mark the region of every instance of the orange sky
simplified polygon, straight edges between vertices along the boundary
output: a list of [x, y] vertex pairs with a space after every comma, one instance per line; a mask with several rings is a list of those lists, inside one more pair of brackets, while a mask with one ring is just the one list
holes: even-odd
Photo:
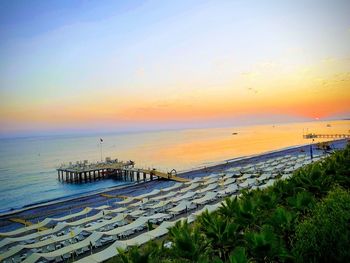
[[[277, 68], [272, 72], [264, 72], [250, 73], [248, 80], [247, 73], [243, 73], [226, 85], [206, 87], [203, 83], [204, 89], [199, 83], [197, 88], [181, 89], [179, 86], [179, 91], [166, 97], [150, 94], [124, 93], [119, 96], [117, 92], [84, 94], [78, 97], [53, 100], [22, 103], [6, 105], [6, 100], [1, 107], [1, 119], [10, 122], [24, 122], [28, 121], [50, 123], [73, 123], [82, 124], [99, 120], [106, 121], [136, 121], [140, 122], [172, 120], [176, 121], [196, 119], [210, 119], [259, 114], [283, 114], [294, 115], [309, 118], [326, 118], [341, 113], [349, 111], [350, 91], [350, 72], [344, 72], [334, 73], [329, 76], [321, 72], [308, 73], [303, 75], [298, 73], [282, 75]], [[323, 78], [318, 78], [323, 74]]]

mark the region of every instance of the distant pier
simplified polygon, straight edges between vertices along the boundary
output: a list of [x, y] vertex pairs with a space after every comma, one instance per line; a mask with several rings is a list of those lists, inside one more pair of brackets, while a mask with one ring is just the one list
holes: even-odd
[[89, 164], [87, 160], [83, 162], [76, 162], [75, 164], [63, 165], [57, 169], [58, 175], [58, 180], [62, 182], [71, 183], [83, 183], [95, 181], [107, 178], [114, 178], [118, 180], [129, 181], [134, 181], [138, 182], [145, 181], [148, 179], [152, 180], [159, 179], [174, 180], [172, 181], [185, 182], [190, 180], [176, 176], [176, 173], [165, 173], [158, 171], [154, 169], [139, 169], [134, 167], [135, 163], [131, 161], [126, 162], [118, 161], [118, 159], [113, 160], [107, 157], [105, 162], [101, 162]]
[[323, 138], [336, 138], [340, 139], [341, 138], [350, 138], [350, 134], [319, 134], [309, 133], [311, 134], [307, 134], [303, 135], [303, 138], [306, 139]]

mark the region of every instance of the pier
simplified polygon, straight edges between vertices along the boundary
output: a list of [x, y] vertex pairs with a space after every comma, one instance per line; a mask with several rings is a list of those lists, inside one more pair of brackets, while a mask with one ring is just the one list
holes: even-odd
[[307, 134], [303, 135], [303, 138], [306, 139], [323, 138], [338, 138], [336, 139], [345, 138], [350, 138], [350, 134], [319, 134], [309, 133], [311, 134]]
[[101, 162], [89, 164], [87, 160], [83, 162], [78, 162], [75, 164], [70, 163], [68, 166], [64, 165], [57, 169], [58, 175], [58, 180], [62, 182], [69, 183], [82, 183], [95, 181], [107, 178], [114, 178], [118, 180], [127, 181], [134, 181], [139, 182], [148, 180], [162, 179], [171, 180], [179, 182], [186, 182], [190, 180], [176, 176], [176, 171], [174, 175], [174, 173], [166, 173], [158, 171], [155, 169], [139, 169], [134, 167], [135, 163], [131, 161], [126, 162], [118, 161], [118, 159], [113, 160], [107, 157], [105, 162]]

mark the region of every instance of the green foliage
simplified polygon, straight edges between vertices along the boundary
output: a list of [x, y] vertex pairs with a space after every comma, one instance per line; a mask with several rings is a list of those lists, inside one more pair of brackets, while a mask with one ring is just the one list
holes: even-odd
[[206, 237], [212, 248], [217, 254], [217, 256], [223, 259], [227, 259], [229, 254], [237, 244], [239, 244], [243, 240], [239, 225], [233, 222], [229, 222], [228, 220], [224, 220], [217, 215], [209, 214], [206, 210], [198, 219], [199, 225], [202, 232]]
[[323, 196], [328, 192], [332, 185], [332, 179], [330, 176], [326, 175], [321, 163], [316, 163], [315, 164], [308, 166], [303, 169], [299, 170], [293, 178], [293, 182], [296, 188], [300, 188], [306, 191], [319, 198]]
[[257, 200], [258, 204], [260, 210], [265, 211], [270, 211], [275, 208], [280, 201], [280, 194], [270, 191], [266, 191], [256, 190], [254, 198]]
[[148, 231], [150, 231], [154, 229], [154, 228], [153, 224], [149, 221], [147, 223], [147, 227]]
[[287, 210], [283, 207], [277, 207], [271, 215], [271, 216], [267, 222], [272, 226], [274, 227], [275, 231], [276, 231], [281, 234], [285, 232], [290, 233], [288, 232], [292, 231], [294, 220], [296, 216], [296, 214]]
[[164, 255], [162, 248], [155, 242], [148, 242], [145, 247], [141, 250], [137, 247], [132, 247], [127, 250], [129, 251], [125, 251], [121, 249], [118, 249], [119, 255], [119, 257], [117, 257], [110, 262], [121, 263], [141, 263], [154, 262], [160, 259], [160, 257]]
[[236, 247], [231, 254], [229, 260], [230, 263], [247, 263], [251, 261], [249, 260], [246, 254], [245, 248], [241, 247]]
[[264, 225], [261, 230], [262, 231], [256, 232], [250, 232], [246, 234], [247, 244], [248, 242], [248, 247], [253, 257], [255, 262], [264, 262], [268, 261], [269, 262], [278, 260], [279, 261], [283, 261], [288, 255], [286, 250], [283, 245], [283, 243], [278, 236], [274, 231], [272, 226], [268, 225]]
[[226, 199], [225, 197], [224, 203], [223, 201], [218, 211], [218, 213], [225, 219], [230, 219], [235, 217], [239, 208], [238, 198], [237, 196], [233, 198], [227, 197]]
[[299, 192], [295, 195], [287, 198], [287, 201], [290, 207], [296, 212], [304, 214], [308, 211], [313, 207], [315, 203], [315, 199], [313, 195], [309, 192], [305, 191], [300, 191], [302, 192]]
[[298, 262], [350, 262], [350, 192], [338, 188], [337, 190], [331, 191], [323, 201], [317, 204], [310, 217], [299, 224], [296, 228], [296, 233], [294, 241], [293, 251]]
[[258, 219], [255, 215], [257, 211], [258, 206], [257, 199], [255, 199], [253, 195], [244, 194], [240, 199], [236, 197], [232, 199], [230, 198], [226, 198], [222, 205], [219, 209], [218, 213], [222, 216], [222, 220], [226, 220], [231, 221], [232, 219], [236, 223], [243, 228], [254, 225]]
[[185, 221], [178, 221], [175, 226], [169, 229], [169, 236], [173, 243], [171, 251], [171, 255], [179, 259], [187, 260], [183, 262], [197, 262], [206, 256], [206, 250], [208, 246], [208, 241], [201, 233], [196, 227], [192, 227]]

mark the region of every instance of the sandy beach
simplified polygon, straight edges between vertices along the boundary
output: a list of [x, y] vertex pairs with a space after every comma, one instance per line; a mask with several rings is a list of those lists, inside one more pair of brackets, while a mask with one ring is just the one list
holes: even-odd
[[[80, 211], [86, 207], [96, 207], [106, 205], [113, 207], [118, 207], [113, 203], [121, 199], [114, 198], [112, 199], [100, 195], [103, 193], [114, 195], [119, 195], [134, 196], [146, 193], [156, 189], [160, 189], [174, 185], [173, 181], [155, 180], [136, 184], [134, 183], [127, 185], [110, 188], [77, 197], [69, 197], [33, 205], [14, 211], [7, 212], [0, 215], [0, 231], [4, 232], [16, 229], [24, 225], [10, 221], [11, 218], [20, 218], [33, 223], [36, 223], [48, 217], [59, 217]], [[223, 161], [207, 167], [197, 167], [192, 170], [178, 174], [182, 177], [191, 179], [195, 177], [202, 177], [214, 172], [219, 172], [225, 169], [244, 165], [257, 163], [272, 158], [288, 155], [297, 155], [301, 153], [310, 155], [310, 144], [299, 146], [294, 146], [278, 150], [250, 156], [244, 156], [237, 158]], [[347, 140], [344, 139], [330, 142], [333, 150], [343, 148], [346, 144]], [[316, 145], [313, 145], [313, 154], [316, 156], [323, 152], [316, 149]], [[93, 211], [87, 215], [93, 215], [97, 211]]]

